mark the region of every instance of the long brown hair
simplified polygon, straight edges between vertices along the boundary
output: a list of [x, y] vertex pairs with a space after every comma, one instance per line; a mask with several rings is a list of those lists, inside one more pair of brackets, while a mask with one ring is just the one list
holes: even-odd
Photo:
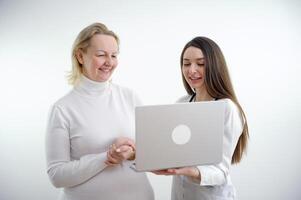
[[[244, 112], [241, 106], [238, 101], [233, 88], [228, 70], [225, 59], [222, 52], [219, 47], [215, 42], [208, 38], [204, 37], [196, 37], [187, 43], [184, 47], [182, 51], [180, 60], [181, 66], [181, 70], [182, 72], [183, 61], [183, 56], [186, 49], [192, 46], [200, 49], [204, 55], [205, 65], [205, 76], [204, 81], [208, 94], [212, 97], [216, 99], [221, 99], [228, 98], [232, 100], [237, 106], [240, 112], [244, 122], [243, 126], [243, 130], [241, 135], [239, 139], [234, 152], [231, 163], [239, 163], [246, 149], [249, 136], [248, 126], [246, 117]], [[183, 73], [182, 74], [182, 79], [186, 90], [188, 94], [193, 95], [194, 93], [193, 89], [189, 85], [185, 79]]]

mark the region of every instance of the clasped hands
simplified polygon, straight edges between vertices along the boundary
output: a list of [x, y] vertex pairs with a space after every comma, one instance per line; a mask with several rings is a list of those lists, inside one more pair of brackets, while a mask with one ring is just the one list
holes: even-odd
[[129, 138], [124, 137], [120, 137], [115, 140], [113, 144], [111, 144], [109, 149], [107, 152], [107, 159], [105, 162], [106, 165], [110, 166], [114, 166], [120, 164], [125, 160], [134, 160], [135, 158], [135, 144], [133, 140]]
[[[115, 140], [113, 144], [111, 144], [109, 149], [107, 152], [107, 160], [104, 162], [109, 166], [114, 166], [120, 164], [125, 160], [134, 160], [135, 158], [135, 144], [133, 140], [129, 138], [124, 137], [120, 137]], [[152, 173], [159, 175], [184, 175], [192, 178], [198, 181], [201, 179], [199, 170], [195, 167], [184, 167], [180, 168], [166, 169], [162, 170], [152, 171]]]

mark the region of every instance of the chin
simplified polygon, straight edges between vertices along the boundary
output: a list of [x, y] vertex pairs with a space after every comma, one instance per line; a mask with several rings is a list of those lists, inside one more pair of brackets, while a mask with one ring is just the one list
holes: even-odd
[[202, 87], [202, 84], [198, 83], [196, 84], [191, 84], [189, 85], [193, 88], [197, 88]]
[[109, 77], [103, 77], [99, 79], [103, 82], [104, 82], [109, 80], [111, 76], [107, 76]]
[[96, 78], [98, 79], [96, 80], [107, 81], [109, 78], [110, 80], [111, 74], [105, 74], [107, 75], [102, 74], [100, 76], [99, 74]]
[[195, 84], [190, 86], [192, 87], [190, 88], [198, 89], [203, 88], [203, 84], [197, 84], [199, 85]]

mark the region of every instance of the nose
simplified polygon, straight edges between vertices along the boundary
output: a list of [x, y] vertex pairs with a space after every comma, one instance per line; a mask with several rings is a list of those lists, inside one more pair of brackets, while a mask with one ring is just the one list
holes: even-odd
[[190, 69], [189, 67], [189, 71], [192, 75], [193, 74], [197, 72], [197, 66], [195, 64], [191, 64]]
[[105, 65], [109, 67], [113, 65], [113, 58], [112, 60], [111, 56], [106, 56]]

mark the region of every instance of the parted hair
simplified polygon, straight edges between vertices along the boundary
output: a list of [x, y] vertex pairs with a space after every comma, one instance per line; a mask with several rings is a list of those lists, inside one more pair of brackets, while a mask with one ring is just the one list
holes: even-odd
[[112, 31], [107, 28], [105, 24], [99, 23], [93, 23], [82, 30], [78, 35], [73, 44], [72, 49], [71, 60], [72, 58], [72, 68], [67, 77], [68, 81], [71, 85], [75, 85], [77, 83], [81, 76], [83, 72], [82, 66], [78, 60], [76, 56], [77, 52], [81, 49], [85, 53], [88, 47], [89, 47], [91, 38], [95, 35], [98, 34], [109, 35], [115, 38], [117, 42], [118, 46], [119, 44], [119, 39], [117, 35]]
[[[196, 37], [185, 45], [182, 51], [180, 59], [181, 69], [182, 71], [184, 53], [188, 47], [194, 47], [199, 48], [202, 52], [204, 56], [205, 64], [205, 76], [204, 81], [208, 94], [212, 97], [216, 99], [220, 99], [229, 98], [235, 103], [239, 110], [243, 121], [243, 130], [241, 135], [236, 146], [232, 159], [231, 164], [239, 163], [241, 160], [243, 155], [246, 151], [249, 135], [247, 120], [244, 111], [239, 103], [235, 93], [233, 87], [230, 77], [225, 59], [221, 50], [217, 44], [212, 40], [206, 37]], [[189, 85], [185, 79], [185, 78], [182, 72], [182, 78], [184, 86], [188, 94], [193, 95], [194, 91]]]

